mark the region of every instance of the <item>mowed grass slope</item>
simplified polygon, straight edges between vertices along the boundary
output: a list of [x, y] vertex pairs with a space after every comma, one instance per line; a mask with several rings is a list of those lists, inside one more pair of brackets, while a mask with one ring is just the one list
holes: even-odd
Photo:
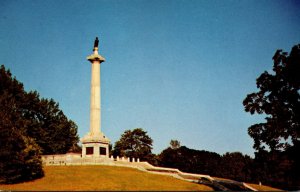
[[153, 174], [144, 172], [131, 168], [107, 166], [44, 166], [45, 177], [34, 181], [10, 185], [6, 185], [0, 184], [0, 190], [36, 190], [40, 191], [45, 190], [61, 191], [90, 190], [122, 190], [120, 191], [129, 190], [131, 191], [136, 190], [140, 191], [151, 190], [164, 190], [173, 191], [177, 190], [182, 191], [193, 191], [206, 190], [204, 191], [212, 190], [210, 187], [184, 181], [168, 176]]

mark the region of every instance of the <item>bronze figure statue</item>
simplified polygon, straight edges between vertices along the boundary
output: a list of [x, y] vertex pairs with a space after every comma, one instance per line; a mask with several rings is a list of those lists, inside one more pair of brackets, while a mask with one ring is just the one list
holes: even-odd
[[96, 48], [98, 48], [99, 41], [97, 36], [94, 43], [94, 48], [98, 47]]

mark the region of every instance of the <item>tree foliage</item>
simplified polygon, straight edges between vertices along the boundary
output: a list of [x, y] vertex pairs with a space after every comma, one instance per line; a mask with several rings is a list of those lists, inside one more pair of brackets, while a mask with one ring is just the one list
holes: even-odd
[[32, 138], [26, 136], [23, 132], [23, 128], [27, 127], [28, 123], [22, 116], [22, 111], [19, 107], [21, 101], [25, 93], [22, 84], [18, 82], [15, 78], [12, 78], [10, 72], [5, 70], [4, 66], [1, 66], [0, 71], [0, 182], [11, 183], [37, 178], [43, 176], [42, 163], [40, 153], [40, 147], [36, 144]]
[[32, 138], [22, 135], [19, 130], [15, 128], [9, 127], [5, 125], [1, 124], [0, 135], [0, 143], [1, 147], [0, 154], [0, 183], [12, 183], [29, 180], [42, 177], [44, 174], [42, 167], [42, 163], [40, 153], [41, 155], [40, 147], [34, 142]]
[[65, 153], [78, 142], [77, 127], [75, 123], [67, 118], [59, 108], [59, 105], [52, 99], [47, 99], [41, 98], [36, 91], [26, 92], [24, 89], [23, 84], [16, 80], [9, 71], [2, 65], [0, 68], [0, 182], [17, 182], [23, 180], [36, 178], [43, 175], [41, 158], [40, 154], [46, 154]]
[[273, 68], [273, 74], [266, 71], [257, 78], [256, 83], [259, 90], [258, 92], [249, 94], [243, 102], [246, 112], [262, 114], [266, 114], [266, 122], [252, 125], [248, 130], [249, 135], [254, 139], [254, 148], [257, 150], [283, 150], [300, 141], [300, 94], [299, 90], [300, 86], [300, 45], [298, 45], [293, 47], [290, 54], [277, 50], [273, 58], [274, 63]]
[[221, 157], [219, 154], [212, 152], [201, 150], [190, 149], [184, 146], [182, 146], [178, 148], [172, 148], [170, 147], [162, 151], [159, 156], [159, 161], [160, 159], [159, 165], [164, 167], [168, 167], [177, 168], [182, 171], [194, 173], [199, 173], [204, 174], [215, 175], [215, 177], [218, 173], [218, 169], [217, 168], [219, 164]]
[[300, 161], [296, 154], [300, 149], [300, 62], [300, 45], [294, 46], [289, 54], [281, 50], [277, 50], [273, 57], [273, 73], [265, 72], [258, 77], [256, 81], [258, 92], [252, 93], [247, 95], [243, 102], [246, 112], [261, 114], [264, 114], [266, 121], [261, 123], [255, 124], [248, 128], [248, 133], [254, 140], [254, 147], [257, 151], [255, 157], [254, 167], [256, 168], [256, 178], [270, 184], [292, 190], [300, 189]]
[[170, 147], [173, 149], [178, 149], [180, 146], [180, 142], [177, 140], [171, 140], [170, 143]]
[[161, 152], [158, 156], [158, 164], [159, 166], [176, 168], [182, 171], [186, 172], [202, 174], [207, 174], [207, 175], [247, 182], [253, 182], [257, 183], [261, 181], [265, 182], [265, 180], [261, 180], [261, 172], [257, 171], [257, 169], [261, 168], [257, 165], [257, 161], [249, 156], [243, 154], [239, 152], [234, 152], [230, 153], [228, 152], [223, 155], [219, 155], [218, 153], [202, 150], [198, 150], [187, 148], [186, 146], [182, 146], [178, 148], [169, 147]]
[[114, 153], [113, 151], [114, 156], [123, 156], [130, 157], [139, 158], [142, 160], [146, 160], [151, 157], [152, 151], [151, 153], [152, 148], [152, 144], [153, 140], [148, 136], [146, 131], [145, 131], [141, 128], [137, 128], [133, 130], [127, 130], [122, 134], [120, 139], [116, 142], [114, 148]]
[[3, 100], [10, 100], [13, 104], [13, 111], [8, 111], [11, 113], [17, 112], [16, 114], [22, 119], [22, 123], [16, 122], [16, 127], [25, 134], [33, 139], [40, 147], [42, 151], [42, 154], [56, 154], [65, 153], [74, 145], [78, 143], [79, 139], [77, 133], [77, 125], [72, 121], [67, 118], [59, 107], [59, 104], [52, 99], [40, 98], [39, 94], [35, 91], [26, 92], [23, 87], [24, 86], [14, 78], [12, 78], [10, 71], [5, 70], [4, 66], [1, 66], [0, 89], [0, 98]]
[[234, 152], [230, 153], [228, 152], [223, 155], [222, 155], [219, 167], [219, 171], [218, 175], [224, 178], [233, 179], [239, 181], [251, 181], [252, 177], [252, 170], [253, 160], [250, 156], [246, 155], [241, 154], [243, 153], [238, 152]]
[[31, 122], [30, 123], [29, 127], [25, 130], [28, 136], [35, 138], [36, 143], [42, 148], [43, 154], [62, 154], [68, 152], [68, 150], [78, 142], [77, 129], [77, 125], [72, 121], [67, 119], [63, 112], [59, 109], [59, 105], [52, 99], [40, 99], [37, 92], [29, 92], [22, 106], [24, 110], [24, 118]]

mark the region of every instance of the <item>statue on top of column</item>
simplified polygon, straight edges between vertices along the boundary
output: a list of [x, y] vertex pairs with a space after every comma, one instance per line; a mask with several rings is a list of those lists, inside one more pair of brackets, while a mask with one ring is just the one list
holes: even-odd
[[97, 36], [94, 43], [94, 48], [98, 47], [96, 48], [98, 48], [99, 41]]

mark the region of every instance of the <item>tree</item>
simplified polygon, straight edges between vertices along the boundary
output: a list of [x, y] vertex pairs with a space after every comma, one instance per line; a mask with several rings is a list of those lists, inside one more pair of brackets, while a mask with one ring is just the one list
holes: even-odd
[[228, 152], [223, 155], [221, 160], [220, 163], [220, 167], [219, 176], [230, 179], [232, 179], [240, 181], [251, 181], [251, 172], [253, 160], [250, 156], [244, 155], [242, 153], [238, 152], [234, 152], [230, 153]]
[[219, 169], [218, 171], [218, 166], [221, 159], [220, 155], [216, 153], [207, 151], [201, 150], [190, 149], [184, 146], [181, 146], [181, 147], [173, 149], [174, 148], [169, 147], [161, 152], [159, 156], [159, 161], [160, 159], [159, 165], [165, 167], [177, 168], [178, 169], [185, 172], [197, 173], [213, 175], [218, 175]]
[[4, 66], [1, 66], [0, 71], [0, 183], [11, 183], [38, 178], [43, 176], [42, 163], [40, 154], [41, 154], [40, 147], [35, 143], [33, 139], [25, 135], [22, 130], [28, 126], [28, 122], [22, 116], [22, 112], [18, 107], [25, 93], [22, 84], [17, 81], [16, 79], [11, 77], [11, 73], [5, 70]]
[[[59, 104], [52, 99], [40, 98], [39, 94], [35, 91], [26, 92], [23, 87], [24, 86], [15, 79], [17, 78], [12, 78], [10, 71], [6, 71], [4, 66], [2, 64], [1, 68], [0, 87], [0, 97], [4, 99], [7, 98], [14, 98], [15, 109], [19, 114], [24, 122], [26, 126], [17, 126], [26, 136], [31, 137], [39, 146], [41, 148], [42, 154], [62, 154], [68, 152], [69, 149], [78, 143], [79, 139], [77, 132], [77, 125], [72, 121], [67, 118], [59, 107]], [[16, 84], [16, 87], [12, 86], [13, 83]]]
[[[13, 183], [30, 180], [42, 177], [44, 174], [42, 164], [41, 155], [40, 157], [41, 152], [40, 147], [36, 144], [32, 138], [27, 137], [20, 133], [17, 129], [1, 125], [0, 130], [0, 143], [1, 147], [0, 154], [0, 183]], [[9, 136], [5, 135], [8, 134]]]
[[59, 108], [59, 105], [52, 99], [48, 99], [40, 98], [39, 94], [35, 91], [27, 92], [24, 89], [23, 84], [18, 81], [2, 64], [0, 70], [0, 182], [12, 183], [24, 180], [37, 178], [43, 176], [41, 154], [46, 154], [65, 153], [77, 144], [78, 140], [77, 131], [77, 127], [75, 123], [67, 118]]
[[273, 58], [274, 63], [273, 68], [273, 74], [271, 74], [266, 71], [258, 77], [256, 82], [259, 92], [248, 94], [243, 102], [246, 112], [262, 114], [266, 114], [266, 122], [252, 125], [248, 130], [249, 135], [254, 139], [254, 148], [257, 150], [284, 150], [300, 141], [300, 94], [299, 90], [300, 86], [300, 45], [298, 45], [293, 47], [289, 55], [281, 50], [277, 50]]
[[265, 114], [265, 122], [252, 125], [248, 129], [248, 133], [254, 140], [254, 147], [257, 151], [255, 157], [255, 162], [256, 166], [260, 172], [259, 175], [260, 179], [268, 181], [269, 183], [283, 186], [299, 186], [291, 189], [300, 189], [300, 175], [299, 158], [294, 152], [299, 151], [300, 141], [300, 54], [300, 45], [294, 46], [289, 54], [281, 50], [277, 50], [273, 57], [273, 72], [270, 73], [266, 71], [258, 77], [256, 81], [258, 92], [248, 94], [243, 103], [246, 112], [261, 114]]
[[173, 149], [178, 149], [180, 146], [180, 142], [177, 140], [171, 140], [170, 143], [170, 147]]
[[35, 91], [33, 92], [29, 92], [24, 99], [24, 101], [20, 107], [23, 109], [23, 114], [24, 118], [31, 122], [29, 127], [25, 131], [28, 136], [35, 138], [36, 142], [41, 148], [43, 154], [62, 154], [68, 152], [68, 150], [78, 143], [79, 139], [77, 133], [77, 125], [73, 121], [69, 120], [59, 108], [59, 104], [52, 99], [40, 99], [39, 94]]
[[114, 150], [114, 156], [123, 156], [130, 157], [139, 158], [142, 160], [146, 160], [151, 157], [152, 144], [153, 140], [148, 136], [146, 131], [145, 131], [141, 128], [137, 128], [133, 130], [127, 130], [122, 134], [120, 139], [115, 143]]

